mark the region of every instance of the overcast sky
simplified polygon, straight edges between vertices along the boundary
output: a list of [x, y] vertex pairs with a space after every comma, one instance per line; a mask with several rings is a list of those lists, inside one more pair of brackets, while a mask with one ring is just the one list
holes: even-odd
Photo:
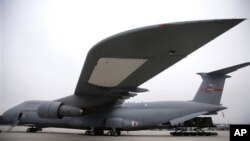
[[[142, 0], [128, 0], [124, 1], [110, 0], [101, 1], [93, 0], [89, 1], [75, 0], [0, 0], [0, 81], [0, 115], [9, 108], [26, 100], [52, 100], [73, 94], [79, 76], [86, 56], [90, 48], [98, 42], [103, 39], [120, 32], [139, 27], [163, 23], [197, 20], [211, 19], [250, 18], [250, 0], [152, 0], [148, 1]], [[250, 61], [250, 21], [247, 19], [227, 32], [207, 44], [170, 68], [166, 70], [141, 86], [143, 88], [148, 88], [151, 92], [142, 93], [135, 97], [128, 100], [138, 102], [154, 101], [189, 100], [193, 98], [201, 82], [201, 77], [195, 74], [198, 72], [207, 72], [245, 62]], [[250, 66], [230, 74], [233, 78], [227, 79], [221, 103], [228, 108], [224, 113], [225, 117], [220, 113], [214, 117], [215, 122], [224, 123], [250, 123], [250, 110], [248, 109], [250, 98]]]

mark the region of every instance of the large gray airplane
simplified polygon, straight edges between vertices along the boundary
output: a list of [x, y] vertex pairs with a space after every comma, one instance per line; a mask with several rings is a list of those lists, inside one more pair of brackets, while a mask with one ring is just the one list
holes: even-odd
[[74, 94], [69, 96], [52, 101], [26, 101], [4, 112], [0, 119], [0, 124], [13, 126], [20, 125], [29, 126], [27, 132], [35, 132], [43, 128], [52, 127], [80, 129], [86, 129], [86, 134], [93, 135], [98, 135], [103, 134], [106, 130], [108, 135], [120, 135], [122, 131], [138, 130], [164, 128], [167, 126], [174, 126], [199, 116], [212, 114], [227, 108], [220, 104], [225, 79], [230, 77], [227, 74], [246, 66], [250, 65], [250, 62], [237, 65], [219, 70], [206, 73], [198, 73], [203, 80], [193, 100], [187, 101], [167, 101], [155, 102], [133, 103], [124, 103], [124, 100], [137, 95], [139, 93], [149, 91], [146, 89], [137, 87], [142, 84], [187, 56], [207, 43], [233, 27], [244, 19], [225, 19], [223, 20], [213, 20], [173, 23], [150, 26], [124, 32], [110, 37], [98, 43], [89, 51], [79, 79]]

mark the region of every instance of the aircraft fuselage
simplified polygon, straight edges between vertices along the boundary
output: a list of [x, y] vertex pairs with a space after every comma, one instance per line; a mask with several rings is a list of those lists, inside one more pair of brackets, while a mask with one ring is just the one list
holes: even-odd
[[83, 129], [89, 129], [93, 128], [98, 129], [108, 129], [111, 127], [120, 128], [118, 129], [127, 131], [132, 130], [139, 130], [146, 129], [163, 128], [168, 125], [171, 120], [181, 117], [188, 118], [188, 115], [205, 111], [211, 113], [221, 110], [226, 108], [218, 105], [214, 105], [201, 103], [190, 101], [174, 101], [156, 102], [134, 103], [125, 103], [119, 106], [109, 109], [100, 109], [99, 112], [92, 113], [78, 117], [64, 117], [61, 119], [52, 119], [42, 118], [37, 114], [37, 110], [39, 106], [43, 101], [27, 101], [23, 103], [12, 108], [4, 113], [3, 116], [4, 121], [9, 124], [14, 124], [21, 115], [19, 125], [24, 125], [37, 127], [41, 128], [52, 127], [66, 128]]

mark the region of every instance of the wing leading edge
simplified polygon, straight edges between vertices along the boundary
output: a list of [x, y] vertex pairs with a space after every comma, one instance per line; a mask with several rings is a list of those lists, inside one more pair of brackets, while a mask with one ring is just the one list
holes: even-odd
[[133, 92], [142, 92], [147, 90], [139, 88], [137, 87], [174, 64], [212, 40], [239, 23], [244, 19], [227, 19], [225, 20], [213, 20], [189, 22], [175, 23], [151, 26], [128, 31], [112, 36], [98, 43], [89, 51], [78, 82], [74, 95], [58, 100], [83, 107], [91, 107], [100, 106], [106, 104], [112, 105], [122, 100], [137, 95]]

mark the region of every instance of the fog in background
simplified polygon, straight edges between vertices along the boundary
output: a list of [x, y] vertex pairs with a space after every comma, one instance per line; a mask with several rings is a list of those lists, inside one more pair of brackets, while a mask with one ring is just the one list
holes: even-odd
[[[101, 1], [93, 0], [89, 1], [75, 0], [0, 0], [0, 115], [9, 108], [27, 100], [52, 100], [73, 94], [84, 62], [87, 54], [91, 47], [101, 40], [117, 33], [139, 27], [163, 23], [197, 20], [212, 19], [245, 18], [250, 18], [250, 0], [152, 0], [148, 1], [142, 0], [128, 0], [124, 1], [110, 0]], [[179, 62], [139, 87], [148, 88], [150, 92], [138, 94], [139, 95], [128, 100], [130, 102], [154, 101], [191, 100], [194, 96], [201, 82], [201, 77], [195, 74], [198, 72], [207, 72], [250, 61], [250, 21], [247, 19], [222, 35], [202, 47]], [[228, 108], [224, 113], [224, 118], [221, 112], [213, 118], [216, 123], [250, 123], [250, 110], [248, 109], [250, 98], [250, 66], [229, 74], [233, 77], [226, 81], [222, 98], [221, 103]]]

